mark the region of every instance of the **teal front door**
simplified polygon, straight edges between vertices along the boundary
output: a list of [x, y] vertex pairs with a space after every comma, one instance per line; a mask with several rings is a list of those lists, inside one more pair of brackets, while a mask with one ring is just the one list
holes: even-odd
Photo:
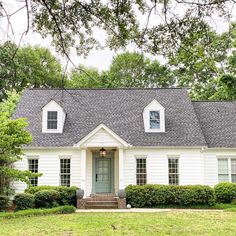
[[110, 193], [111, 191], [111, 181], [112, 177], [111, 164], [111, 158], [95, 158], [95, 189], [96, 193]]

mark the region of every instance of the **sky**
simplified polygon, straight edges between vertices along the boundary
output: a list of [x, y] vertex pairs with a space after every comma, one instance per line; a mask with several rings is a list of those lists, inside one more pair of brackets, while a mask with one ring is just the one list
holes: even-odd
[[[26, 10], [24, 9], [11, 16], [10, 20], [12, 24], [14, 35], [12, 32], [11, 27], [7, 27], [7, 17], [0, 17], [0, 42], [4, 42], [8, 39], [10, 39], [18, 45], [20, 43], [21, 46], [30, 44], [31, 46], [37, 45], [49, 48], [56, 57], [65, 65], [65, 61], [61, 56], [55, 52], [54, 48], [50, 45], [50, 37], [43, 39], [38, 33], [31, 31], [21, 39], [22, 34], [25, 30], [27, 25]], [[87, 58], [77, 56], [76, 53], [71, 52], [71, 58], [75, 65], [81, 64], [98, 68], [100, 71], [108, 68], [113, 58], [117, 52], [112, 51], [108, 49], [102, 50], [92, 50]], [[8, 13], [14, 12], [21, 7], [24, 2], [23, 0], [2, 0], [4, 7]], [[218, 32], [222, 32], [227, 30], [228, 23], [223, 21], [215, 16], [212, 21], [213, 22], [209, 22]], [[134, 51], [141, 52], [135, 45], [130, 45], [126, 50], [130, 51]], [[105, 41], [105, 34], [101, 31], [97, 31], [96, 36]], [[153, 59], [157, 59], [164, 63], [165, 61], [162, 57], [158, 56], [152, 56], [147, 54], [146, 56]], [[150, 21], [150, 25], [154, 24], [157, 19], [153, 17]], [[234, 8], [235, 12], [232, 21], [236, 21], [236, 8]], [[145, 19], [141, 19], [143, 23], [145, 25]], [[121, 50], [117, 53], [123, 52], [125, 50]]]

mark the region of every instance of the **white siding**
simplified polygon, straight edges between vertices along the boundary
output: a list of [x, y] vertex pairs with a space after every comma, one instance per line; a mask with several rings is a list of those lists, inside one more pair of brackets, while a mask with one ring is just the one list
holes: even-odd
[[221, 157], [228, 157], [228, 158], [236, 156], [236, 149], [226, 149], [220, 148], [222, 149], [207, 149], [203, 150], [204, 168], [204, 184], [212, 186], [218, 184], [218, 163], [217, 159]]
[[[178, 156], [179, 160], [179, 181], [181, 185], [194, 184], [204, 184], [212, 186], [218, 183], [218, 171], [217, 158], [223, 156], [236, 156], [236, 150], [231, 150], [223, 149], [219, 150], [209, 149], [202, 150], [199, 148], [192, 149], [176, 148], [130, 148], [124, 150], [124, 185], [136, 184], [136, 157], [145, 156], [147, 159], [147, 183], [154, 184], [168, 184], [168, 157]], [[56, 149], [44, 149], [26, 150], [23, 159], [15, 164], [15, 167], [22, 170], [26, 170], [28, 167], [27, 158], [37, 157], [39, 160], [39, 172], [43, 173], [43, 177], [39, 177], [39, 185], [60, 185], [60, 158], [67, 157], [71, 157], [71, 185], [80, 187], [81, 183], [81, 162], [80, 149], [68, 149], [58, 148]], [[89, 195], [92, 189], [92, 153], [90, 149], [87, 149], [86, 154], [86, 194]], [[119, 162], [118, 149], [115, 153], [114, 166], [114, 183], [115, 191], [117, 192], [119, 185]], [[23, 192], [27, 186], [23, 183], [15, 183], [15, 185], [17, 192]], [[99, 136], [97, 138], [91, 137], [92, 144], [99, 143], [96, 141]], [[115, 145], [116, 140], [110, 139], [110, 144]], [[110, 136], [102, 132], [101, 135], [111, 138]], [[108, 146], [104, 143], [104, 147]]]
[[146, 156], [147, 160], [147, 183], [154, 184], [168, 184], [168, 157], [173, 156], [178, 156], [179, 160], [179, 172], [180, 184], [184, 185], [191, 184], [203, 184], [203, 163], [200, 151], [200, 149], [190, 149], [185, 151], [177, 149], [176, 150], [172, 149], [133, 149], [125, 151], [125, 185], [136, 184], [136, 157], [142, 156]]

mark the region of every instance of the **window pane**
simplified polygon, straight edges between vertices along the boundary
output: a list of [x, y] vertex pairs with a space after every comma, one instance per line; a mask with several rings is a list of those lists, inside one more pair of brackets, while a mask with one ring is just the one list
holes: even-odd
[[236, 183], [236, 174], [232, 174], [231, 177], [233, 183]]
[[179, 180], [178, 165], [178, 159], [171, 158], [169, 159], [168, 160], [169, 179], [169, 184], [177, 185], [179, 184]]
[[228, 159], [218, 159], [218, 173], [221, 174], [228, 174]]
[[150, 111], [150, 129], [159, 129], [160, 127], [160, 115], [159, 111]]
[[60, 159], [60, 165], [61, 181], [61, 186], [68, 186], [69, 188], [70, 184], [70, 159]]
[[48, 111], [48, 119], [53, 120], [57, 120], [57, 111]]
[[236, 159], [231, 159], [231, 172], [232, 174], [236, 174]]
[[224, 175], [225, 174], [219, 174], [218, 179], [219, 179], [219, 183], [222, 182], [229, 182], [229, 175], [228, 174]]
[[140, 158], [136, 159], [136, 181], [137, 185], [142, 185], [146, 184], [146, 159], [144, 158]]
[[[33, 172], [34, 173], [38, 173], [38, 159], [32, 159], [28, 160], [28, 167], [29, 171]], [[29, 178], [29, 179], [31, 186], [37, 186], [38, 184], [38, 177], [34, 177], [36, 178]]]

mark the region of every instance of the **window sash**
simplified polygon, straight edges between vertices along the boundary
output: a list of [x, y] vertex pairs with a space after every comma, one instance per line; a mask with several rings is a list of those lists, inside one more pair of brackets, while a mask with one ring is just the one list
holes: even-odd
[[150, 111], [149, 114], [150, 118], [149, 123], [150, 121], [150, 129], [160, 129], [160, 112], [158, 111]]
[[229, 158], [218, 158], [218, 182], [231, 182], [236, 183], [236, 158], [232, 157], [227, 157]]
[[147, 183], [147, 179], [146, 162], [146, 158], [137, 158], [136, 161], [136, 184], [139, 185], [145, 185]]
[[[38, 173], [38, 159], [29, 159], [28, 162], [28, 170], [34, 173]], [[33, 186], [38, 186], [38, 177], [33, 177], [35, 178], [29, 178], [30, 185]]]
[[56, 111], [48, 111], [47, 116], [47, 129], [57, 129], [58, 117], [58, 112]]
[[179, 159], [177, 158], [168, 158], [168, 171], [169, 175], [168, 173], [169, 183], [171, 185], [178, 185], [179, 183]]
[[70, 187], [70, 183], [71, 169], [71, 160], [69, 159], [60, 159], [60, 184], [61, 186], [65, 186]]

